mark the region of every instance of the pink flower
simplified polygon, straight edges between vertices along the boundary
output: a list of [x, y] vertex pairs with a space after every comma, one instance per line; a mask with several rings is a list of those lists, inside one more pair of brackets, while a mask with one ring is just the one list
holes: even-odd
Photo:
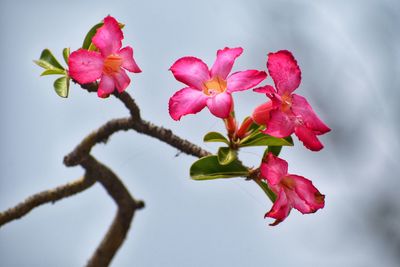
[[[292, 92], [297, 89], [300, 84], [301, 78], [301, 72], [293, 55], [289, 51], [284, 50], [274, 53], [269, 53], [268, 56], [267, 68], [275, 84], [276, 89], [269, 85], [254, 90], [257, 92], [266, 93], [268, 97], [272, 100], [272, 103], [267, 104], [263, 107], [258, 107], [253, 114], [261, 124], [267, 122], [267, 129], [263, 132], [275, 137], [281, 138], [289, 136], [294, 132], [307, 148], [314, 151], [320, 151], [323, 147], [322, 143], [318, 140], [317, 135], [321, 135], [330, 131], [330, 128], [319, 119], [305, 98]], [[265, 112], [264, 120], [259, 112], [264, 108]], [[265, 107], [272, 105], [271, 109]]]
[[121, 49], [122, 45], [123, 34], [116, 20], [112, 16], [107, 16], [104, 20], [104, 25], [98, 29], [92, 40], [93, 44], [98, 48], [100, 52], [80, 49], [72, 53], [69, 58], [69, 75], [80, 84], [90, 83], [100, 79], [98, 90], [98, 96], [104, 98], [109, 96], [116, 88], [120, 93], [124, 91], [130, 83], [130, 79], [126, 73], [125, 69], [131, 72], [137, 73], [141, 72], [133, 57], [133, 49], [129, 45]]
[[271, 190], [275, 193], [277, 197], [270, 211], [266, 213], [265, 217], [276, 218], [275, 222], [269, 225], [276, 225], [283, 221], [289, 214], [292, 208], [299, 210], [302, 214], [313, 213], [324, 207], [324, 197], [313, 185], [311, 181], [301, 176], [290, 174], [288, 174], [288, 164], [286, 161], [275, 156], [271, 153], [267, 154], [266, 162], [262, 163], [260, 168], [262, 179], [265, 179]]
[[263, 71], [249, 70], [233, 73], [228, 77], [236, 58], [240, 56], [244, 49], [240, 48], [226, 48], [217, 51], [217, 57], [215, 62], [211, 69], [201, 60], [195, 57], [184, 57], [177, 60], [170, 68], [175, 78], [188, 86], [178, 91], [170, 98], [169, 105], [169, 113], [174, 120], [179, 120], [183, 115], [199, 113], [206, 105], [212, 114], [220, 118], [227, 118], [232, 110], [233, 104], [231, 93], [249, 89], [257, 85], [266, 78], [267, 74]]

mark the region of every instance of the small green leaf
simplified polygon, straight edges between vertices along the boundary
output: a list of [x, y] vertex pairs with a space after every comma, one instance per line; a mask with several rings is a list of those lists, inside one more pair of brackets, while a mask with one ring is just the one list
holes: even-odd
[[291, 137], [290, 136], [285, 138], [277, 138], [260, 132], [256, 132], [252, 134], [241, 140], [239, 144], [240, 147], [257, 146], [293, 146], [293, 141]]
[[89, 49], [90, 44], [91, 46], [93, 36], [96, 34], [98, 28], [100, 28], [105, 23], [101, 22], [95, 25], [90, 29], [86, 35], [83, 43], [82, 46], [83, 49]]
[[90, 51], [98, 51], [98, 48], [92, 43], [91, 43], [88, 49]]
[[264, 126], [256, 124], [257, 123], [252, 123], [252, 124], [249, 129], [251, 131], [254, 133], [255, 132], [262, 129], [263, 127], [264, 129]]
[[46, 70], [42, 72], [41, 76], [50, 75], [58, 75], [56, 74], [61, 75], [59, 74], [64, 75], [66, 74], [65, 70], [59, 69], [46, 69]]
[[68, 61], [70, 53], [70, 48], [64, 48], [63, 51], [63, 56], [64, 60], [68, 66]]
[[268, 186], [265, 182], [257, 179], [256, 182], [266, 194], [271, 201], [274, 202], [275, 202], [277, 196], [276, 195]]
[[60, 69], [64, 70], [64, 68], [57, 60], [54, 56], [49, 49], [44, 49], [42, 52], [39, 60], [34, 61], [36, 64], [46, 69]]
[[283, 146], [268, 146], [268, 147], [265, 153], [269, 153], [271, 152], [273, 154], [277, 157], [278, 157], [281, 151], [282, 147]]
[[42, 60], [33, 60], [34, 63], [41, 67], [45, 69], [49, 69], [53, 68], [53, 66], [47, 62]]
[[54, 88], [56, 92], [59, 96], [64, 98], [68, 97], [69, 89], [69, 84], [70, 80], [68, 77], [64, 76], [55, 80], [54, 84]]
[[206, 142], [222, 142], [227, 144], [228, 146], [229, 144], [229, 142], [221, 133], [217, 132], [210, 132], [206, 134], [203, 139], [205, 143]]
[[211, 156], [207, 156], [200, 159], [193, 163], [190, 169], [190, 175], [192, 179], [197, 180], [207, 180], [221, 178], [230, 178], [235, 177], [248, 176], [249, 172], [247, 168], [242, 165], [239, 161], [235, 160], [230, 163], [226, 165], [221, 165], [218, 160], [218, 156], [212, 155]]
[[228, 147], [220, 147], [217, 154], [219, 163], [222, 165], [226, 165], [230, 163], [236, 159], [237, 158], [237, 154], [236, 150], [234, 150]]

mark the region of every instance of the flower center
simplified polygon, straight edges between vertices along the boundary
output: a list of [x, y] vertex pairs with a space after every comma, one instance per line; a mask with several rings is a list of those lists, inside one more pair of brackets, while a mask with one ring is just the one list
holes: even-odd
[[103, 72], [108, 75], [111, 75], [115, 73], [119, 72], [120, 69], [122, 64], [122, 59], [119, 55], [111, 54], [105, 59], [103, 68]]
[[286, 188], [290, 190], [293, 190], [295, 186], [295, 181], [292, 179], [288, 177], [284, 177], [281, 181], [281, 184]]
[[292, 103], [292, 98], [290, 94], [284, 94], [281, 98], [282, 101], [281, 106], [281, 110], [284, 112], [288, 112], [290, 110]]
[[226, 80], [221, 79], [218, 77], [214, 77], [214, 78], [204, 83], [204, 87], [203, 91], [206, 95], [213, 96], [220, 93], [224, 92], [226, 90], [227, 84]]

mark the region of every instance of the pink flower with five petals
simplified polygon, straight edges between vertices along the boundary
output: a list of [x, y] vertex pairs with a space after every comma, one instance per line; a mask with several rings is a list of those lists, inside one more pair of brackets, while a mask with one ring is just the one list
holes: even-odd
[[[254, 91], [264, 93], [273, 101], [269, 104], [264, 104], [256, 108], [253, 114], [253, 118], [257, 119], [259, 123], [268, 125], [264, 133], [280, 138], [289, 136], [294, 132], [307, 148], [313, 151], [320, 151], [323, 147], [322, 143], [318, 140], [317, 135], [321, 135], [330, 131], [330, 128], [320, 120], [304, 97], [292, 93], [297, 89], [300, 84], [301, 78], [301, 72], [293, 55], [288, 50], [282, 50], [275, 53], [268, 53], [267, 68], [275, 84], [276, 89], [269, 85], [255, 89]], [[265, 111], [265, 116], [261, 116], [261, 111]]]
[[175, 78], [188, 86], [176, 92], [169, 100], [169, 113], [174, 120], [179, 120], [183, 115], [199, 113], [206, 105], [212, 114], [220, 118], [227, 118], [232, 110], [233, 104], [231, 93], [239, 91], [247, 90], [257, 85], [266, 78], [267, 74], [263, 71], [251, 70], [236, 72], [227, 77], [232, 68], [236, 58], [242, 54], [243, 49], [239, 47], [237, 48], [226, 48], [217, 51], [217, 57], [215, 62], [211, 69], [201, 60], [195, 57], [184, 57], [177, 60], [170, 68]]
[[80, 49], [72, 53], [69, 57], [69, 75], [80, 84], [84, 84], [94, 82], [100, 79], [97, 93], [99, 97], [105, 98], [109, 96], [116, 88], [120, 93], [124, 91], [130, 83], [130, 79], [124, 70], [136, 73], [141, 72], [133, 57], [133, 49], [129, 45], [121, 49], [122, 45], [123, 34], [117, 21], [112, 16], [107, 16], [104, 20], [104, 25], [99, 28], [92, 39], [93, 44], [97, 47], [100, 52]]
[[288, 174], [288, 164], [286, 161], [275, 156], [271, 153], [269, 153], [266, 158], [265, 162], [263, 161], [260, 168], [262, 179], [265, 179], [271, 190], [275, 193], [277, 197], [270, 211], [265, 214], [265, 217], [270, 217], [275, 219], [275, 222], [269, 225], [276, 225], [283, 221], [289, 214], [292, 208], [299, 210], [303, 214], [313, 213], [324, 207], [324, 197], [313, 185], [311, 181], [301, 176], [290, 174]]

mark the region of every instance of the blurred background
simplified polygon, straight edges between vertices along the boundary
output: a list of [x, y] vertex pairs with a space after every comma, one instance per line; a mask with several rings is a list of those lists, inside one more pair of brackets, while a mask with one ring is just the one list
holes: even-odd
[[[267, 53], [283, 49], [292, 50], [302, 70], [302, 83], [297, 93], [307, 97], [317, 114], [332, 128], [332, 132], [320, 138], [326, 147], [319, 153], [309, 151], [295, 138], [295, 147], [283, 149], [282, 155], [289, 163], [289, 172], [309, 177], [326, 198], [325, 208], [312, 215], [302, 215], [294, 209], [285, 222], [275, 227], [267, 226], [272, 220], [262, 218], [272, 205], [255, 183], [237, 179], [198, 182], [190, 180], [188, 170], [194, 159], [156, 140], [132, 131], [115, 134], [106, 145], [97, 145], [92, 153], [117, 173], [135, 198], [146, 201], [146, 208], [136, 213], [128, 238], [113, 261], [111, 266], [314, 266], [337, 267], [400, 266], [400, 166], [398, 162], [400, 119], [399, 91], [400, 83], [400, 2], [394, 0], [282, 1], [245, 0], [195, 1], [39, 1], [0, 0], [0, 78], [1, 82], [0, 115], [1, 122], [0, 155], [0, 211], [13, 206], [32, 194], [74, 180], [83, 174], [82, 168], [65, 168], [61, 160], [86, 135], [110, 119], [128, 116], [127, 110], [113, 97], [103, 100], [75, 86], [71, 87], [69, 99], [59, 98], [52, 89], [53, 77], [39, 77], [42, 70], [31, 61], [39, 58], [42, 49], [49, 48], [60, 60], [63, 47], [79, 48], [87, 31], [109, 13], [125, 24], [123, 45], [134, 46], [136, 61], [144, 72], [131, 76], [132, 82], [128, 90], [140, 106], [144, 118], [171, 129], [177, 134], [211, 151], [216, 151], [218, 146], [202, 143], [202, 136], [210, 130], [223, 131], [223, 125], [206, 110], [195, 116], [187, 116], [177, 123], [169, 117], [167, 105], [169, 97], [184, 86], [175, 80], [168, 69], [176, 59], [188, 55], [199, 57], [211, 66], [219, 48], [242, 46], [245, 50], [234, 66], [234, 71], [248, 69], [265, 69]], [[83, 266], [102, 238], [117, 208], [100, 185], [71, 198], [37, 208], [21, 219], [0, 228], [0, 266]], [[265, 96], [248, 91], [234, 95], [236, 110], [239, 119], [249, 114], [255, 106], [266, 101]], [[245, 149], [240, 155], [249, 166], [257, 166], [263, 151], [259, 149]]]

